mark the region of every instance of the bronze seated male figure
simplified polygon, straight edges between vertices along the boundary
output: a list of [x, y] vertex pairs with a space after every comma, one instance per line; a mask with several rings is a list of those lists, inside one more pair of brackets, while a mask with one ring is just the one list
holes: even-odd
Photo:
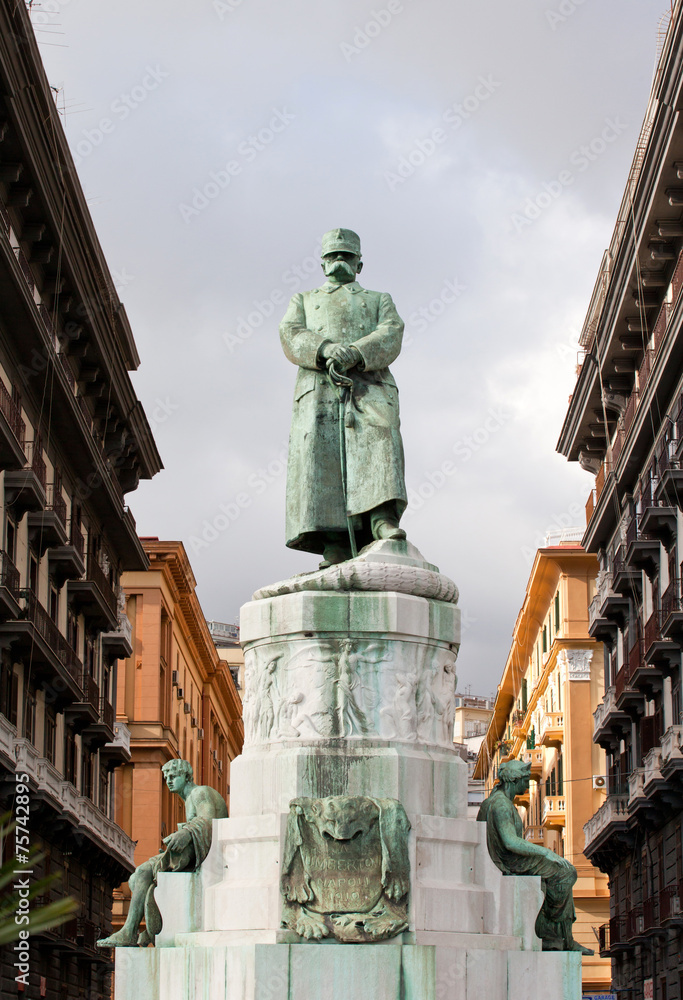
[[[208, 853], [211, 845], [213, 818], [227, 818], [227, 806], [221, 795], [210, 786], [198, 786], [194, 783], [192, 765], [187, 761], [175, 759], [163, 765], [162, 770], [169, 790], [179, 795], [185, 804], [186, 822], [180, 823], [177, 831], [164, 838], [165, 849], [139, 866], [131, 876], [128, 883], [132, 892], [126, 921], [120, 930], [97, 942], [99, 947], [128, 947], [152, 945], [162, 926], [162, 918], [154, 896], [159, 872], [192, 872], [198, 870]], [[145, 930], [138, 932], [144, 914]]]
[[543, 950], [578, 951], [590, 955], [594, 953], [573, 940], [572, 925], [576, 918], [572, 890], [577, 878], [576, 868], [568, 861], [546, 848], [530, 843], [524, 839], [522, 821], [513, 799], [527, 790], [530, 778], [530, 766], [516, 759], [501, 763], [498, 773], [499, 783], [481, 806], [477, 818], [487, 823], [487, 845], [491, 858], [504, 875], [540, 875], [545, 899], [536, 921], [536, 934], [542, 941]]

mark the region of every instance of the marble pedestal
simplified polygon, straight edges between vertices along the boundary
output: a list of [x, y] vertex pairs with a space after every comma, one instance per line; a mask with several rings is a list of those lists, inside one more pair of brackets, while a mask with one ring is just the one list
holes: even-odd
[[[407, 589], [455, 595], [412, 546], [378, 543], [359, 558], [376, 563], [347, 578], [353, 586], [382, 579], [388, 589], [325, 590], [280, 593], [249, 603], [242, 610], [241, 625], [246, 667], [245, 750], [231, 766], [231, 817], [214, 821], [212, 849], [198, 876], [160, 875], [158, 898], [165, 924], [156, 949], [116, 949], [115, 998], [121, 1000], [368, 1000], [531, 1000], [580, 1000], [580, 956], [575, 953], [543, 953], [533, 925], [542, 900], [539, 878], [504, 878], [489, 859], [483, 825], [466, 819], [467, 769], [452, 745], [456, 658], [459, 645], [459, 612], [455, 602], [403, 592]], [[409, 819], [410, 888], [407, 931], [379, 943], [343, 944], [329, 938], [312, 943], [284, 926], [280, 880], [289, 803], [295, 797], [322, 798], [340, 794], [400, 800]]]

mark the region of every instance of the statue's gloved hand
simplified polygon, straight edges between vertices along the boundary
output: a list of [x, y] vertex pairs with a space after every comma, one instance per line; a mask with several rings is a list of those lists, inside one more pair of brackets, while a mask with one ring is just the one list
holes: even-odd
[[362, 356], [356, 347], [345, 347], [340, 344], [335, 344], [329, 343], [322, 346], [320, 353], [324, 361], [333, 360], [338, 371], [345, 371], [356, 366], [362, 361]]

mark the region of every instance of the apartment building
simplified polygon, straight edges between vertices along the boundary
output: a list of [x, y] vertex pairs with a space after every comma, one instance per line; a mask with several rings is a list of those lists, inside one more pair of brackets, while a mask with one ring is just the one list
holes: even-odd
[[[141, 540], [150, 568], [122, 574], [127, 616], [131, 624], [131, 650], [119, 664], [117, 676], [117, 723], [130, 746], [130, 760], [121, 765], [116, 774], [120, 792], [117, 801], [116, 821], [136, 843], [135, 862], [136, 866], [161, 850], [163, 837], [174, 831], [184, 818], [183, 802], [168, 791], [160, 769], [166, 761], [179, 757], [192, 763], [195, 783], [210, 785], [230, 802], [230, 763], [241, 751], [243, 740], [242, 707], [230, 662], [220, 657], [196, 594], [196, 582], [183, 543], [144, 536]], [[115, 893], [114, 925], [123, 925], [131, 892], [125, 882]]]
[[601, 953], [613, 959], [613, 986], [620, 1000], [642, 995], [661, 1000], [683, 999], [683, 958], [681, 953], [683, 854], [681, 825], [683, 757], [681, 705], [681, 643], [683, 639], [683, 605], [681, 601], [683, 466], [683, 127], [678, 115], [683, 105], [683, 18], [680, 0], [675, 3], [611, 243], [604, 257], [581, 337], [584, 355], [557, 449], [596, 477], [586, 510], [587, 524], [583, 545], [599, 562], [596, 591], [590, 610], [590, 634], [605, 645], [605, 694], [594, 715], [594, 739], [607, 753], [608, 794], [605, 802], [585, 827], [585, 854], [611, 879], [610, 918], [601, 929]]
[[[501, 761], [520, 758], [532, 766], [529, 792], [515, 800], [524, 822], [524, 837], [531, 843], [548, 848], [571, 861], [579, 873], [573, 892], [577, 918], [573, 935], [583, 945], [598, 951], [597, 928], [607, 920], [609, 909], [607, 878], [587, 860], [583, 850], [583, 826], [605, 799], [605, 754], [592, 743], [592, 713], [603, 695], [603, 646], [588, 634], [588, 609], [593, 593], [598, 561], [572, 540], [538, 549], [528, 582], [525, 597], [513, 631], [512, 643], [494, 704], [491, 721], [479, 752], [474, 777], [484, 781], [488, 795], [496, 781]], [[610, 984], [610, 962], [598, 954], [581, 959], [584, 993], [607, 991]]]
[[[39, 903], [70, 893], [81, 905], [75, 918], [59, 929], [31, 937], [29, 986], [21, 992], [11, 946], [0, 953], [0, 995], [99, 1000], [109, 995], [110, 961], [95, 949], [96, 938], [110, 929], [113, 888], [133, 870], [133, 843], [114, 821], [118, 788], [112, 771], [129, 753], [115, 725], [116, 660], [130, 652], [130, 630], [119, 597], [120, 573], [148, 565], [124, 496], [162, 468], [159, 455], [129, 375], [140, 364], [133, 336], [98, 241], [41, 62], [25, 4], [0, 0], [0, 812], [12, 811], [17, 774], [29, 784], [28, 838], [45, 857], [34, 866], [35, 877], [48, 874], [60, 876]], [[13, 837], [2, 845], [4, 858], [14, 857]]]

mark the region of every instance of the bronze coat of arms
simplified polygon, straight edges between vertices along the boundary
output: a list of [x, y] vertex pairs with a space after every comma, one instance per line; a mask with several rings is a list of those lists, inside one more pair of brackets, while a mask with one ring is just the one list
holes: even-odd
[[318, 939], [332, 935], [339, 941], [359, 943], [376, 941], [395, 936], [406, 929], [410, 868], [408, 852], [409, 821], [401, 803], [396, 800], [365, 797], [337, 796], [322, 799], [298, 798], [291, 801], [285, 843], [281, 888], [284, 899], [283, 924], [305, 939]]

